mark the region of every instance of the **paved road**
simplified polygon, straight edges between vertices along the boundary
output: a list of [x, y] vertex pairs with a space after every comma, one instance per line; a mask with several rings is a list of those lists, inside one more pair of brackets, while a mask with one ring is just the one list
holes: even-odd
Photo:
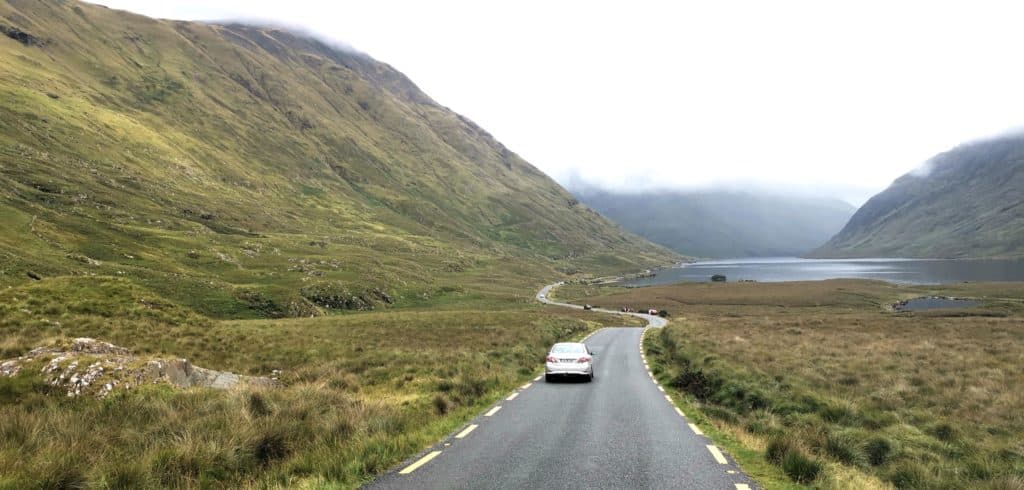
[[697, 435], [650, 377], [639, 349], [643, 328], [622, 327], [599, 330], [586, 341], [595, 353], [595, 379], [594, 383], [572, 382], [546, 383], [540, 378], [519, 389], [449, 437], [366, 486], [375, 489], [579, 488], [754, 489], [754, 483], [740, 472], [732, 460], [723, 458], [705, 437]]
[[[647, 320], [649, 327], [660, 328], [667, 324], [667, 320], [658, 316], [632, 312], [622, 312], [615, 310], [611, 310], [599, 308], [594, 308], [593, 311], [622, 315], [633, 316]], [[539, 301], [546, 304], [578, 309], [583, 309], [583, 306], [574, 304], [554, 301], [549, 298], [551, 291], [562, 283], [556, 283], [544, 287], [537, 293], [536, 298]]]

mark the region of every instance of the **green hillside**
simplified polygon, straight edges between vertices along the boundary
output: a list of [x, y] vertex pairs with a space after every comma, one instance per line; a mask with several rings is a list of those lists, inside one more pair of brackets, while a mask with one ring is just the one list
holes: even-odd
[[822, 247], [814, 252], [812, 256], [824, 258], [843, 257], [979, 258], [984, 257], [1011, 257], [1024, 255], [1024, 136], [1014, 135], [962, 145], [931, 159], [921, 170], [909, 173], [899, 178], [885, 190], [872, 198], [852, 217], [846, 227]]
[[585, 203], [629, 230], [651, 241], [686, 255], [714, 258], [800, 256], [820, 246], [839, 230], [855, 210], [852, 206], [840, 200], [780, 196], [765, 193], [722, 191], [669, 191], [651, 194], [618, 193], [590, 188], [572, 190]]
[[676, 259], [673, 254], [636, 238], [579, 204], [566, 191], [469, 120], [434, 102], [400, 72], [367, 56], [278, 29], [156, 20], [80, 2], [13, 0], [0, 3], [0, 171], [0, 285], [18, 285], [37, 277], [88, 275], [123, 277], [209, 316], [224, 317], [317, 315], [331, 308], [364, 309], [374, 304], [430, 302], [448, 294], [507, 294], [510, 286], [532, 285], [561, 273], [631, 270]]
[[[676, 254], [629, 234], [586, 207], [475, 124], [433, 101], [397, 70], [366, 56], [277, 29], [156, 20], [68, 0], [0, 0], [0, 324], [0, 488], [355, 488], [442, 437], [535, 375], [540, 354], [554, 342], [581, 338], [599, 327], [624, 323], [615, 316], [539, 306], [533, 298], [538, 287], [562, 277], [632, 271], [677, 260]], [[166, 383], [144, 384], [128, 372], [182, 357], [203, 368], [278, 379], [273, 387], [176, 388]], [[75, 337], [91, 337], [123, 347], [136, 358], [115, 362], [92, 352], [29, 359], [16, 371], [4, 360], [68, 346]], [[71, 383], [93, 383], [101, 395], [75, 395], [47, 375]]]

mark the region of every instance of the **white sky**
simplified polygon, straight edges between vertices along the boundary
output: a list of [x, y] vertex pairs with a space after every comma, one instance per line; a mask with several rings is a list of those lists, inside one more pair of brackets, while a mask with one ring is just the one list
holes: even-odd
[[564, 184], [574, 173], [602, 185], [637, 189], [745, 184], [839, 197], [857, 205], [933, 155], [963, 142], [1020, 127], [1024, 116], [1024, 65], [1021, 61], [1023, 4], [1011, 2], [811, 1], [616, 2], [515, 0], [502, 3], [474, 1], [152, 0], [96, 0], [102, 4], [156, 17], [195, 20], [260, 20], [301, 27], [326, 38], [346, 43], [402, 70], [432, 98], [477, 122], [516, 152]]

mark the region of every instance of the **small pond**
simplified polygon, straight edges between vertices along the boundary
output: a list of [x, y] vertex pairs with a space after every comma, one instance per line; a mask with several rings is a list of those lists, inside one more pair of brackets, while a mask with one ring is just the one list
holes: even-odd
[[937, 297], [923, 297], [903, 301], [894, 305], [895, 311], [918, 311], [936, 309], [947, 309], [975, 307], [981, 305], [980, 301], [964, 299]]

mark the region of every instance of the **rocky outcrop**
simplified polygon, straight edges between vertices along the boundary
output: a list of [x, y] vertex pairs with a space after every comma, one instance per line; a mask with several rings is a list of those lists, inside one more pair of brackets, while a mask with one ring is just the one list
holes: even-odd
[[8, 37], [17, 41], [27, 46], [42, 46], [46, 42], [33, 35], [14, 27], [2, 25], [0, 25], [0, 31]]
[[379, 304], [393, 304], [394, 300], [391, 295], [379, 288], [373, 288], [358, 290], [351, 290], [348, 285], [341, 282], [319, 282], [302, 288], [299, 293], [303, 298], [320, 307], [328, 309], [359, 310], [372, 310]]
[[49, 346], [35, 348], [24, 356], [0, 362], [0, 376], [12, 377], [19, 374], [24, 369], [37, 368], [47, 384], [70, 397], [86, 395], [104, 397], [118, 389], [131, 389], [140, 385], [165, 383], [179, 388], [200, 387], [227, 389], [242, 385], [253, 386], [275, 386], [280, 372], [275, 370], [270, 377], [251, 377], [193, 366], [187, 359], [145, 359], [134, 356], [128, 349], [90, 338], [77, 338], [70, 341], [62, 341]]

